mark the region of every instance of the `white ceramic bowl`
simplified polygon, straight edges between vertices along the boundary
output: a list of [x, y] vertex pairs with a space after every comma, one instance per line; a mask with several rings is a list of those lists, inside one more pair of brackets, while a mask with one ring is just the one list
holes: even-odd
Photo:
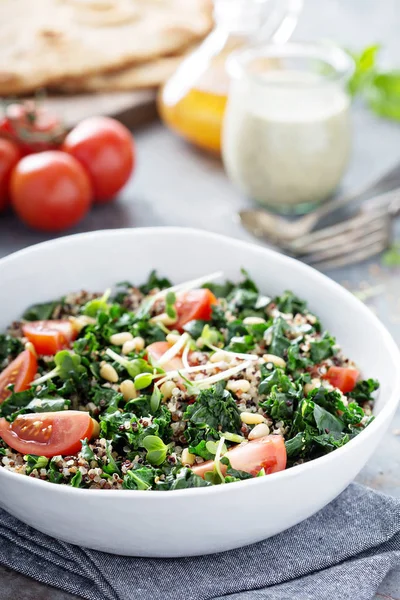
[[313, 514], [337, 496], [357, 474], [369, 459], [387, 429], [397, 406], [400, 395], [399, 350], [388, 332], [370, 310], [343, 288], [318, 272], [299, 262], [258, 246], [191, 229], [169, 228], [150, 228], [103, 231], [67, 237], [28, 248], [0, 261], [0, 332], [30, 304], [59, 297], [67, 292], [82, 289], [101, 291], [113, 283], [124, 280], [143, 282], [151, 269], [155, 268], [178, 283], [222, 269], [227, 278], [237, 279], [242, 265], [250, 272], [263, 292], [273, 295], [289, 288], [308, 301], [311, 309], [320, 316], [325, 327], [335, 335], [347, 354], [359, 364], [365, 376], [378, 378], [381, 384], [376, 410], [376, 418], [369, 427], [347, 445], [325, 456], [297, 467], [261, 478], [221, 486], [166, 492], [83, 490], [53, 484], [0, 469], [0, 505], [13, 515], [43, 532], [68, 542], [112, 553], [154, 557], [190, 556], [227, 550], [257, 541], [281, 532]]

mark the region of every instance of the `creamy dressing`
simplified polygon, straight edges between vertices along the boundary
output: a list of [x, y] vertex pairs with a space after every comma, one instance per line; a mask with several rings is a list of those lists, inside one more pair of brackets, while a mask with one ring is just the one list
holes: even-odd
[[275, 70], [232, 81], [229, 99], [225, 117], [223, 136], [223, 156], [226, 169], [233, 182], [254, 200], [279, 210], [295, 210], [298, 205], [314, 204], [324, 200], [332, 193], [340, 181], [347, 165], [350, 153], [349, 97], [338, 82], [329, 80], [317, 74], [295, 71]]

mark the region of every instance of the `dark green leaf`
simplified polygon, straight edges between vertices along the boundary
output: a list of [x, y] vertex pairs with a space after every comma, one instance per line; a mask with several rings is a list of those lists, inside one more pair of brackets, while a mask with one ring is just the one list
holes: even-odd
[[140, 290], [144, 295], [148, 295], [153, 289], [157, 288], [161, 290], [166, 289], [172, 286], [171, 282], [166, 278], [162, 278], [158, 277], [157, 273], [154, 269], [150, 274], [148, 279], [146, 283], [140, 286]]
[[300, 343], [295, 343], [297, 344], [292, 344], [288, 347], [286, 360], [287, 364], [287, 371], [296, 379], [303, 374], [304, 370], [308, 367], [312, 365], [312, 361], [308, 358], [302, 355], [300, 348]]
[[333, 347], [336, 342], [332, 336], [325, 331], [322, 336], [318, 339], [310, 344], [310, 354], [311, 360], [315, 363], [319, 363], [328, 358], [334, 355], [334, 351]]
[[286, 451], [289, 458], [300, 454], [303, 449], [305, 449], [306, 438], [305, 437], [304, 432], [298, 432], [293, 438], [289, 439], [285, 443]]
[[82, 472], [78, 469], [74, 476], [71, 478], [70, 485], [73, 487], [79, 488], [81, 486], [82, 478]]
[[379, 383], [377, 380], [369, 378], [371, 379], [358, 381], [353, 390], [347, 394], [348, 397], [354, 399], [356, 402], [361, 403], [373, 400], [372, 395], [379, 387]]
[[344, 425], [342, 421], [337, 417], [333, 415], [329, 412], [317, 404], [314, 404], [314, 417], [316, 425], [320, 433], [340, 433], [344, 430]]
[[97, 458], [90, 447], [87, 439], [83, 440], [82, 441], [82, 448], [80, 453], [83, 459], [87, 461], [89, 463], [94, 460], [97, 460]]
[[194, 474], [191, 470], [185, 467], [176, 467], [169, 472], [165, 478], [165, 480], [159, 480], [156, 484], [156, 489], [163, 491], [202, 487], [206, 487], [210, 484], [199, 476]]
[[13, 413], [21, 409], [26, 407], [35, 397], [35, 392], [31, 389], [25, 391], [19, 392], [12, 392], [3, 402], [0, 406], [0, 415], [8, 417]]
[[151, 488], [154, 482], [154, 479], [156, 475], [156, 471], [150, 467], [140, 467], [133, 470], [130, 470], [125, 474], [122, 485], [123, 489], [134, 490], [147, 490]]
[[53, 313], [55, 309], [62, 301], [51, 301], [53, 302], [42, 303], [33, 305], [28, 308], [23, 314], [22, 318], [27, 321], [48, 320], [52, 318]]
[[189, 452], [195, 455], [199, 456], [205, 460], [209, 460], [213, 458], [214, 456], [207, 448], [206, 444], [208, 443], [204, 440], [201, 440], [198, 444], [194, 445], [189, 445]]
[[29, 475], [32, 471], [36, 469], [39, 470], [47, 467], [49, 460], [49, 459], [43, 456], [39, 456], [29, 454], [25, 456], [26, 464], [26, 474]]
[[240, 413], [232, 396], [224, 387], [223, 381], [208, 389], [201, 390], [193, 404], [189, 405], [184, 415], [184, 419], [188, 421], [193, 425], [197, 427], [204, 428], [207, 426], [216, 430], [220, 429], [229, 431], [233, 433], [239, 433], [241, 425]]
[[106, 448], [107, 464], [102, 466], [103, 471], [107, 474], [111, 475], [115, 473], [119, 474], [120, 475], [121, 474], [119, 466], [116, 461], [112, 454], [113, 451], [112, 444], [108, 439], [106, 442]]
[[48, 465], [47, 474], [47, 476], [50, 482], [54, 483], [59, 484], [63, 482], [64, 478], [62, 471], [62, 467], [60, 473], [59, 466], [58, 468], [55, 461], [53, 457]]
[[13, 360], [15, 358], [23, 351], [24, 347], [21, 341], [17, 338], [4, 334], [0, 334], [0, 367], [1, 369], [6, 366], [6, 362], [10, 356]]
[[276, 297], [273, 302], [281, 313], [289, 313], [295, 315], [298, 313], [303, 314], [307, 313], [307, 302], [302, 300], [295, 295], [290, 291], [286, 291], [280, 296]]
[[290, 341], [286, 338], [285, 333], [289, 331], [290, 327], [283, 318], [279, 317], [275, 319], [271, 328], [271, 343], [269, 347], [269, 353], [277, 356], [282, 357], [285, 355], [287, 350], [290, 345]]

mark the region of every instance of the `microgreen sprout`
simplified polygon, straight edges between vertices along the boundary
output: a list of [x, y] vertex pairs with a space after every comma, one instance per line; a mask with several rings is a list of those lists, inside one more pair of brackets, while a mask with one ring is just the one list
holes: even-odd
[[150, 406], [151, 414], [153, 415], [158, 411], [161, 401], [162, 394], [161, 393], [159, 388], [155, 384], [153, 391], [150, 401]]
[[160, 437], [153, 435], [148, 435], [143, 439], [142, 446], [147, 450], [147, 454], [146, 459], [150, 464], [158, 466], [165, 462], [167, 455], [168, 451], [172, 445], [166, 445]]
[[171, 291], [167, 293], [165, 300], [166, 304], [165, 309], [165, 311], [169, 318], [174, 319], [178, 318], [177, 317], [177, 312], [175, 306], [176, 301], [176, 297], [175, 293]]
[[103, 296], [90, 301], [83, 306], [83, 314], [87, 316], [94, 317], [100, 312], [107, 312], [109, 307], [108, 302], [109, 298], [111, 294], [111, 289], [109, 288], [104, 292]]
[[226, 447], [224, 443], [225, 439], [226, 438], [222, 437], [221, 438], [218, 444], [217, 449], [215, 456], [215, 462], [214, 460], [215, 469], [221, 481], [221, 483], [225, 483], [225, 478], [221, 470], [221, 458], [226, 452]]
[[[109, 348], [106, 350], [106, 354], [115, 361], [115, 362], [124, 367], [132, 379], [134, 379], [139, 375], [145, 373], [153, 373], [154, 369], [148, 362], [143, 359], [138, 359], [140, 358], [130, 360], [118, 354]], [[161, 371], [161, 373], [165, 373], [161, 369], [157, 369], [157, 371]]]
[[224, 437], [227, 440], [238, 444], [243, 442], [247, 439], [246, 438], [240, 435], [231, 433], [229, 432], [223, 432], [225, 433], [220, 433], [220, 436]]
[[51, 371], [39, 378], [34, 380], [31, 384], [33, 386], [37, 386], [42, 384], [49, 380], [50, 380], [57, 376], [64, 380], [71, 378], [78, 377], [83, 373], [87, 373], [85, 367], [81, 365], [81, 359], [79, 355], [67, 350], [64, 350], [59, 352], [55, 355], [54, 360], [56, 367]]
[[135, 377], [134, 382], [135, 387], [137, 390], [141, 390], [146, 388], [150, 386], [153, 380], [153, 375], [150, 373], [140, 373]]

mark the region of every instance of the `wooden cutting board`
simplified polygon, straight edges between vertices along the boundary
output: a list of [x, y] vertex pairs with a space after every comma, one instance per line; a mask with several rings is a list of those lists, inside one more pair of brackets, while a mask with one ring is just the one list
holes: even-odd
[[142, 90], [138, 91], [109, 93], [99, 94], [86, 94], [70, 96], [58, 96], [48, 97], [43, 100], [43, 104], [60, 117], [67, 127], [71, 128], [83, 119], [91, 116], [104, 115], [110, 116], [118, 119], [128, 127], [132, 129], [149, 122], [157, 118], [156, 101], [156, 92], [153, 90]]

